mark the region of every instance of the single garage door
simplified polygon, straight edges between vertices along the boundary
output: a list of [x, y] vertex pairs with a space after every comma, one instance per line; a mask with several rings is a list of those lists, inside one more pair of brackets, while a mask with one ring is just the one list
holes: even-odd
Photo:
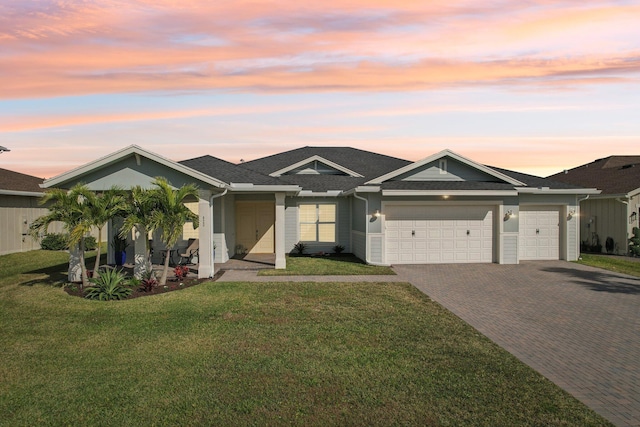
[[559, 259], [560, 234], [559, 230], [560, 218], [560, 209], [556, 206], [523, 206], [520, 208], [519, 233], [519, 244], [520, 260], [555, 260]]
[[451, 263], [489, 263], [493, 261], [493, 206], [435, 206], [413, 205], [385, 205], [385, 215], [386, 255], [389, 264]]

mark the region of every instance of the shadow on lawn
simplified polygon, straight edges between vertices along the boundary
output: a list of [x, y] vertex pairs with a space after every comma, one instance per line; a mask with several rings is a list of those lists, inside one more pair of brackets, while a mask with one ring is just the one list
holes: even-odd
[[542, 269], [545, 271], [562, 274], [568, 277], [569, 281], [585, 287], [591, 290], [598, 292], [619, 293], [636, 295], [640, 294], [640, 279], [632, 277], [622, 277], [614, 272], [606, 272], [587, 270], [582, 270], [570, 268], [551, 267]]
[[[23, 272], [22, 274], [44, 275], [47, 277], [42, 277], [19, 283], [20, 286], [32, 286], [36, 284], [43, 284], [58, 287], [60, 287], [68, 283], [68, 262], [64, 262], [59, 264], [42, 268]], [[86, 266], [94, 266], [96, 256], [86, 257]], [[106, 263], [106, 256], [103, 255], [105, 261]]]

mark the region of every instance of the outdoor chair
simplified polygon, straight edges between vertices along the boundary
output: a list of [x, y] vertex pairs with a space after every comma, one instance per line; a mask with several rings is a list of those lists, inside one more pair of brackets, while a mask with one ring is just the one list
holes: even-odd
[[180, 259], [179, 264], [194, 264], [194, 258], [198, 259], [197, 258], [199, 253], [199, 239], [189, 239], [187, 248], [185, 249], [184, 253], [179, 253]]

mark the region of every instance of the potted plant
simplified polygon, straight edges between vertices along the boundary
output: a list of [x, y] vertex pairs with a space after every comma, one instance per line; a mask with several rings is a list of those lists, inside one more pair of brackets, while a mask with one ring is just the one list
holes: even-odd
[[126, 249], [128, 245], [126, 239], [121, 238], [117, 235], [114, 235], [111, 245], [114, 250], [115, 254], [115, 261], [116, 265], [121, 266], [126, 262]]

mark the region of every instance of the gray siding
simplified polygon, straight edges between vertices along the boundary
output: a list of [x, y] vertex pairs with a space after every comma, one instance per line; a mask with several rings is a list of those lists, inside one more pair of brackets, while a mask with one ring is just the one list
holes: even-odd
[[383, 249], [384, 245], [383, 243], [384, 239], [384, 235], [369, 235], [370, 249], [370, 257], [369, 262], [378, 264], [383, 263]]
[[502, 237], [503, 241], [502, 250], [502, 260], [503, 264], [518, 264], [518, 234], [507, 234]]
[[395, 180], [410, 181], [497, 181], [497, 178], [450, 158], [446, 157], [446, 173], [441, 173], [440, 164], [440, 159], [429, 163], [418, 169], [413, 170], [396, 178]]
[[317, 244], [307, 244], [307, 253], [320, 252], [318, 251], [333, 252], [334, 246], [341, 245], [345, 247], [345, 252], [351, 252], [350, 238], [351, 228], [351, 209], [350, 200], [346, 198], [318, 198], [296, 197], [287, 197], [285, 201], [285, 252], [293, 252], [294, 246], [299, 241], [298, 218], [298, 203], [337, 203], [337, 215], [336, 220], [337, 224], [337, 234], [335, 243]]
[[352, 239], [352, 253], [359, 258], [366, 261], [366, 242], [365, 233], [355, 231], [351, 233]]
[[614, 253], [624, 254], [627, 253], [627, 230], [628, 224], [627, 205], [608, 197], [607, 199], [588, 199], [581, 202], [580, 223], [580, 241], [592, 243], [597, 237], [603, 246], [603, 251], [605, 251], [605, 244], [607, 237], [612, 237], [615, 245]]
[[[39, 197], [0, 195], [0, 255], [18, 252], [40, 249], [39, 241], [29, 235], [29, 225], [37, 218], [48, 213], [48, 209], [41, 207], [38, 203]], [[48, 233], [59, 233], [63, 232], [63, 225], [60, 223], [53, 223], [49, 228]]]

